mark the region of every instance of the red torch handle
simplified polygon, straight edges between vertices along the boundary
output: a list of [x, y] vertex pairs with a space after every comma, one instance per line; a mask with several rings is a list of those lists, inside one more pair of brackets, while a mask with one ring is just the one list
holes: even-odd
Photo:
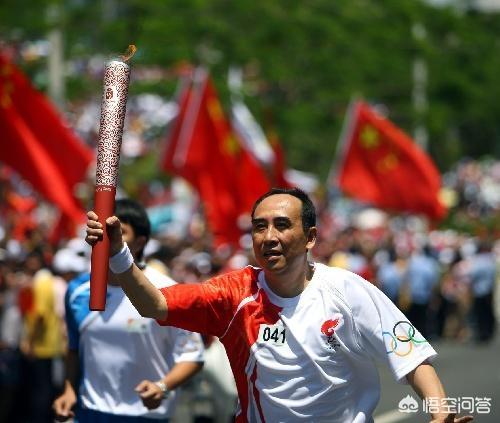
[[95, 244], [92, 250], [91, 261], [90, 294], [90, 298], [89, 309], [95, 311], [104, 311], [106, 302], [106, 290], [108, 277], [109, 261], [109, 250], [110, 244], [105, 221], [108, 217], [112, 216], [114, 212], [114, 208], [116, 188], [112, 186], [96, 186], [94, 201], [94, 212], [98, 215], [98, 219], [104, 228], [103, 239]]

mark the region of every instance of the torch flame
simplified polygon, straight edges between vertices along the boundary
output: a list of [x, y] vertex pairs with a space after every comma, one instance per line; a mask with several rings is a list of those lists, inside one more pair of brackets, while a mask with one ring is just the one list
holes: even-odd
[[132, 58], [137, 50], [136, 46], [134, 45], [129, 45], [125, 54], [120, 56], [121, 60], [125, 62]]

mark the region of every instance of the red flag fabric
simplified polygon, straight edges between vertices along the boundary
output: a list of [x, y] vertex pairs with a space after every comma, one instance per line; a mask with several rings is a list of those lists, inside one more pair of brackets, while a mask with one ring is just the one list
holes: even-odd
[[432, 219], [442, 219], [447, 211], [438, 198], [441, 182], [440, 174], [429, 156], [414, 143], [412, 139], [387, 119], [379, 115], [367, 103], [359, 101], [354, 105], [344, 143], [344, 153], [338, 170], [338, 183], [341, 190], [350, 196], [385, 209], [423, 214]]
[[0, 159], [31, 183], [33, 187], [49, 201], [55, 204], [67, 217], [76, 222], [84, 219], [84, 211], [73, 194], [74, 185], [82, 180], [93, 156], [91, 149], [87, 147], [71, 132], [55, 109], [43, 95], [34, 89], [18, 68], [0, 54], [0, 120], [2, 148], [0, 150]]
[[162, 168], [189, 181], [198, 192], [204, 204], [206, 216], [214, 236], [215, 245], [230, 244], [237, 245], [242, 232], [237, 223], [241, 214], [249, 212], [256, 198], [269, 189], [269, 184], [262, 170], [233, 134], [229, 122], [224, 114], [214, 86], [206, 71], [200, 69], [195, 72], [194, 81], [184, 81], [184, 86], [179, 99], [179, 113], [171, 129], [168, 143], [162, 164]]
[[287, 180], [285, 176], [286, 164], [285, 154], [283, 148], [283, 147], [277, 134], [273, 129], [268, 135], [269, 142], [274, 153], [273, 180], [273, 185], [277, 187], [284, 188], [291, 188], [291, 184]]

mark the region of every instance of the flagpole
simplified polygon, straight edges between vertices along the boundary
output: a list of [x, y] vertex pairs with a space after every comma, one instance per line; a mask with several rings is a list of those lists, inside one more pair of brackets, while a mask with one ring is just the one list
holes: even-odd
[[339, 170], [345, 158], [345, 156], [349, 146], [347, 142], [348, 138], [352, 140], [352, 134], [355, 120], [354, 117], [355, 107], [359, 101], [359, 96], [353, 96], [349, 102], [344, 120], [339, 139], [337, 144], [333, 163], [331, 167], [327, 178], [326, 185], [328, 187], [338, 189], [338, 178]]
[[230, 67], [228, 71], [228, 85], [230, 92], [230, 96], [232, 101], [243, 100], [242, 89], [242, 73], [241, 68], [237, 67]]
[[230, 90], [231, 106], [231, 111], [230, 122], [237, 139], [242, 145], [252, 156], [257, 162], [269, 171], [268, 167], [272, 166], [275, 160], [275, 156], [268, 139], [264, 131], [259, 124], [244, 101], [242, 90], [242, 73], [240, 68], [230, 67], [228, 74], [228, 85]]
[[[185, 162], [190, 140], [194, 131], [194, 124], [197, 117], [198, 117], [202, 102], [205, 87], [208, 81], [207, 72], [204, 68], [199, 67], [195, 71], [193, 78], [193, 87], [197, 88], [196, 94], [197, 98], [190, 98], [186, 113], [186, 117], [182, 123], [182, 125], [179, 136], [178, 148], [175, 150], [173, 158], [173, 163], [176, 168], [181, 168]], [[190, 107], [195, 100], [194, 107]]]
[[49, 43], [48, 66], [48, 90], [51, 98], [60, 110], [64, 107], [65, 94], [63, 43], [63, 36], [60, 23], [61, 21], [61, 6], [52, 3], [47, 10], [47, 21], [51, 28], [47, 36]]
[[[425, 123], [425, 117], [428, 108], [427, 91], [428, 72], [427, 65], [421, 54], [417, 54], [413, 60], [413, 70], [412, 81], [413, 85], [412, 90], [412, 100], [413, 106], [416, 116], [416, 120], [413, 133], [416, 143], [426, 152], [428, 148], [428, 132]], [[413, 37], [418, 47], [426, 40], [426, 30], [424, 24], [417, 22], [412, 25], [412, 31]]]
[[176, 103], [178, 107], [177, 113], [175, 117], [167, 123], [166, 128], [166, 142], [163, 144], [162, 153], [160, 156], [160, 160], [165, 157], [165, 155], [169, 148], [170, 143], [172, 142], [171, 133], [174, 129], [177, 121], [181, 118], [181, 104], [183, 97], [182, 98], [183, 93], [187, 91], [189, 87], [192, 82], [193, 76], [193, 71], [191, 70], [189, 74], [184, 74], [180, 76], [174, 96]]

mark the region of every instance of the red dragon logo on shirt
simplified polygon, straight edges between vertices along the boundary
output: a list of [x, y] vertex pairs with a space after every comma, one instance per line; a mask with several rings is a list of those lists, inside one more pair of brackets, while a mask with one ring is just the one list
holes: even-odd
[[328, 350], [336, 351], [336, 347], [341, 346], [334, 332], [341, 327], [343, 323], [343, 318], [341, 314], [335, 314], [331, 319], [327, 320], [322, 324], [321, 329], [321, 333], [327, 337], [326, 342]]

